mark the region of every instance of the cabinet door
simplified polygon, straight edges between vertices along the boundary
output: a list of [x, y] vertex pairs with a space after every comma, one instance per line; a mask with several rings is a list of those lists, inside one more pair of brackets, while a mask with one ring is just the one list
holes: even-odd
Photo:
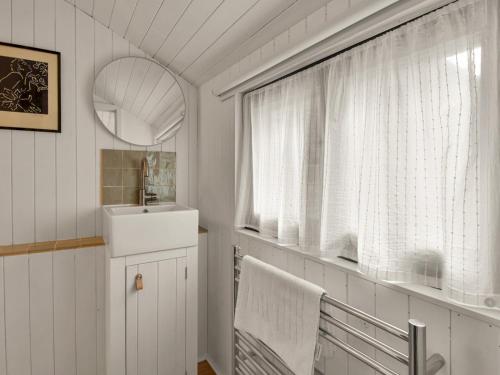
[[[186, 367], [186, 337], [186, 281], [185, 277], [186, 257], [178, 258], [130, 266], [126, 268], [127, 299], [126, 304], [126, 361], [127, 375], [184, 375]], [[136, 278], [138, 274], [142, 275], [143, 290], [136, 290]]]

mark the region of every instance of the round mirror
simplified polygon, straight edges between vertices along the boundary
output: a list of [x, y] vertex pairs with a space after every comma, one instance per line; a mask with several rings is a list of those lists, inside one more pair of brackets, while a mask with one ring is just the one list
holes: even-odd
[[93, 96], [95, 112], [106, 129], [122, 140], [132, 144], [143, 146], [149, 146], [161, 143], [174, 136], [182, 125], [185, 112], [185, 102], [182, 90], [174, 76], [166, 69], [154, 61], [140, 57], [126, 57], [112, 62], [102, 69], [95, 80]]

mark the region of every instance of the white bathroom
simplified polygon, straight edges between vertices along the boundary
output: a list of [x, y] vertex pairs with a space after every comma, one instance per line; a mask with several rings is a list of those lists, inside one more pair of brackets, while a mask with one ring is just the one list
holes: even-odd
[[500, 375], [500, 64], [500, 0], [0, 0], [0, 375]]

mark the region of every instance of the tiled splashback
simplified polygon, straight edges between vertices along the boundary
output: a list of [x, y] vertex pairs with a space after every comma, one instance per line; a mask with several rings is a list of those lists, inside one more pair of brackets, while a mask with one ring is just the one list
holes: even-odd
[[149, 193], [156, 193], [159, 200], [163, 202], [175, 202], [176, 198], [176, 152], [131, 151], [127, 150], [102, 150], [101, 201], [103, 205], [116, 204], [138, 204], [139, 200], [139, 191], [141, 183], [141, 161], [146, 157], [150, 166], [149, 176], [146, 180], [146, 191]]

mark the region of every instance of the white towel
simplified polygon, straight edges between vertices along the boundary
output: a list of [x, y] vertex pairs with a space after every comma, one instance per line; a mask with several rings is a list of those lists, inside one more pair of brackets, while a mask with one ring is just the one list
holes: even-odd
[[318, 333], [320, 314], [320, 300], [325, 291], [321, 287], [296, 277], [284, 271], [246, 255], [241, 262], [241, 269], [234, 323], [236, 329], [247, 332], [264, 343], [275, 352], [296, 375], [309, 375], [313, 372], [315, 351]]

